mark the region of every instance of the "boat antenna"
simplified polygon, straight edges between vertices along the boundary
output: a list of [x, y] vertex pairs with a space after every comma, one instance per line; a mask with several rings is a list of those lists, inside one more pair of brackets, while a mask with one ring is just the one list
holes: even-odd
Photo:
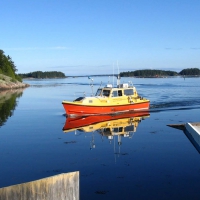
[[103, 86], [102, 85], [102, 80], [101, 83], [99, 87]]
[[90, 143], [90, 150], [94, 149], [95, 147], [94, 134], [94, 132], [92, 132], [92, 139]]
[[113, 64], [113, 88], [114, 86], [114, 62]]
[[98, 89], [100, 89], [102, 85], [102, 80], [101, 83]]
[[90, 84], [92, 92], [92, 96], [94, 96], [93, 93], [93, 79], [90, 77], [87, 78], [91, 80], [91, 83]]
[[120, 78], [119, 69], [118, 60], [117, 63], [118, 72], [117, 79], [117, 86], [121, 85], [120, 84]]
[[119, 69], [118, 60], [117, 63], [118, 73], [119, 75]]
[[116, 156], [115, 143], [115, 134], [114, 137], [114, 154], [115, 164], [116, 162]]

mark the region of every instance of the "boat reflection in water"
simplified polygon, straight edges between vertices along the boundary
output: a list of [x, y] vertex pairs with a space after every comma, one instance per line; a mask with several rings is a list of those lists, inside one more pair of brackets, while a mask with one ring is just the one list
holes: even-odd
[[[121, 114], [111, 115], [101, 115], [89, 116], [82, 118], [81, 117], [77, 118], [66, 118], [66, 122], [64, 128], [63, 126], [63, 131], [66, 133], [74, 131], [76, 135], [76, 131], [83, 132], [95, 132], [95, 131], [104, 137], [106, 137], [111, 141], [116, 135], [118, 138], [118, 144], [121, 145], [121, 137], [126, 137], [131, 138], [136, 130], [140, 122], [151, 115], [148, 113], [150, 112], [147, 111], [143, 112], [125, 112]], [[95, 148], [94, 141], [92, 141], [91, 144], [91, 148]]]

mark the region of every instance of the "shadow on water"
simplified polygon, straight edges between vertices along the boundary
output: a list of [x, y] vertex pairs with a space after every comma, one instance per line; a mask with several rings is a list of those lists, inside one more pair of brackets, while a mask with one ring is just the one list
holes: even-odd
[[200, 155], [200, 135], [197, 133], [193, 132], [193, 133], [186, 130], [182, 130], [184, 131], [184, 133], [194, 147], [198, 152]]
[[[200, 136], [198, 132], [196, 131], [188, 131], [186, 127], [186, 124], [169, 124], [171, 125], [166, 125], [172, 128], [178, 129], [182, 131], [194, 147], [200, 155]], [[190, 123], [193, 124], [197, 124], [195, 123]]]
[[23, 93], [23, 89], [15, 89], [17, 90], [12, 90], [0, 91], [0, 127], [4, 125], [8, 118], [12, 116], [17, 106], [17, 99], [21, 97]]

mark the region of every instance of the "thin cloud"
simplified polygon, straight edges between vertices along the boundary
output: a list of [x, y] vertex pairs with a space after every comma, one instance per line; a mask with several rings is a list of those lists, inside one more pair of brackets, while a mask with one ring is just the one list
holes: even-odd
[[169, 50], [182, 50], [184, 48], [175, 48], [167, 47], [164, 49]]
[[200, 50], [200, 48], [198, 47], [193, 47], [189, 49], [196, 50]]
[[71, 66], [73, 65], [70, 65], [66, 66], [52, 66], [48, 68], [68, 68], [81, 67], [86, 67], [82, 65], [77, 65]]
[[18, 47], [14, 48], [16, 47], [10, 48], [4, 48], [4, 50], [20, 51], [25, 51], [40, 50], [67, 50], [71, 49], [69, 47], [61, 46], [57, 46], [53, 47]]
[[75, 68], [79, 67], [77, 68], [83, 67], [87, 68], [88, 67], [89, 68], [94, 67], [95, 69], [98, 68], [113, 67], [110, 65], [68, 65], [64, 66], [53, 66], [49, 68]]
[[53, 49], [58, 50], [66, 50], [71, 49], [69, 47], [61, 46], [55, 46], [57, 47], [52, 47], [48, 49], [52, 49], [55, 50]]
[[[183, 48], [176, 48], [166, 47], [165, 50], [183, 50]], [[189, 49], [194, 50], [200, 50], [200, 47], [192, 47]]]

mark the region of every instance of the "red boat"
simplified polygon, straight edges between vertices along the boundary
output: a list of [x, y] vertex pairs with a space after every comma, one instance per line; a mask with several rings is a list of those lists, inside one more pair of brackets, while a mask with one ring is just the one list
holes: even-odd
[[106, 87], [98, 89], [96, 95], [91, 97], [80, 97], [76, 99], [72, 102], [64, 100], [62, 103], [68, 117], [86, 116], [91, 115], [108, 114], [124, 112], [132, 111], [136, 112], [141, 111], [145, 111], [149, 109], [150, 100], [149, 102], [149, 100], [138, 95], [138, 94], [135, 87], [134, 86], [130, 86], [127, 84], [120, 84], [119, 83], [117, 87], [113, 87], [109, 83]]

